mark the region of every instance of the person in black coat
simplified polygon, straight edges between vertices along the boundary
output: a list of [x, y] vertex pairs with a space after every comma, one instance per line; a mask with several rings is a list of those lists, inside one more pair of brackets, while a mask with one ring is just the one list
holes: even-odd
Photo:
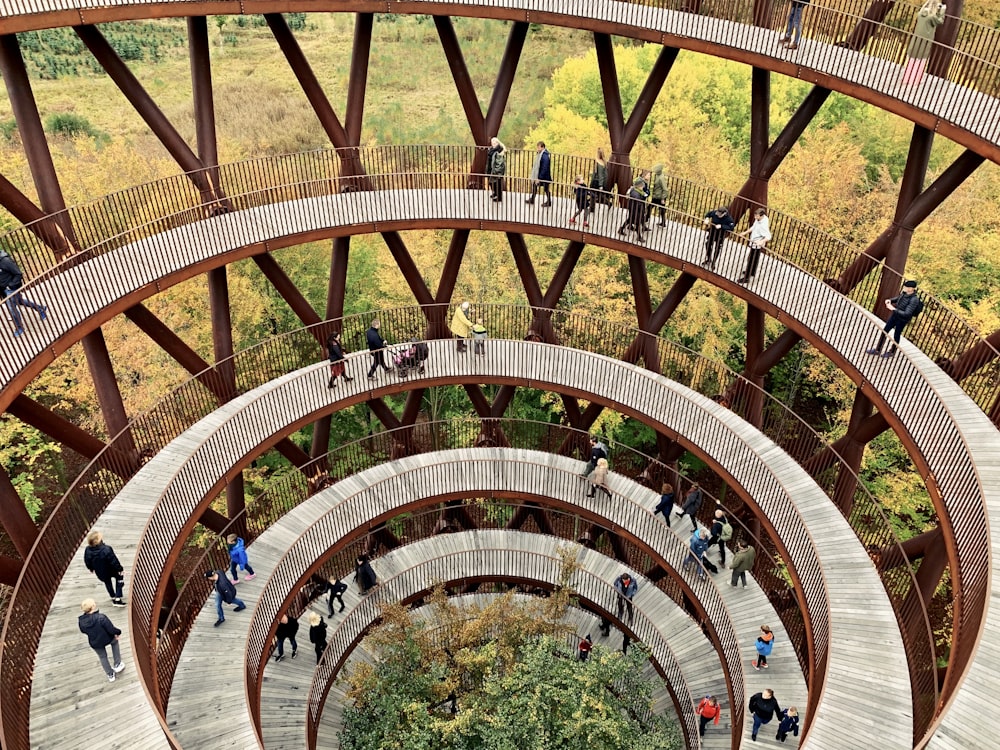
[[310, 641], [314, 646], [317, 664], [319, 663], [325, 650], [327, 643], [327, 625], [321, 616], [317, 613], [311, 612], [308, 618], [310, 624], [309, 637]]
[[[892, 312], [884, 327], [883, 331], [879, 336], [875, 347], [867, 350], [867, 354], [891, 357], [895, 355], [897, 346], [900, 341], [902, 332], [906, 325], [922, 311], [924, 304], [916, 293], [917, 281], [909, 280], [904, 283], [901, 293], [896, 297], [885, 300], [884, 304]], [[894, 344], [882, 355], [882, 347], [890, 332], [893, 332]]]
[[706, 239], [706, 256], [702, 263], [713, 271], [725, 236], [735, 228], [735, 221], [725, 206], [709, 211], [703, 221], [708, 228]]
[[[79, 628], [81, 632], [87, 635], [89, 644], [98, 656], [100, 662], [109, 681], [114, 682], [117, 674], [124, 670], [125, 666], [121, 659], [119, 640], [121, 633], [104, 614], [100, 613], [93, 599], [84, 599], [81, 604], [82, 615], [78, 619]], [[114, 665], [109, 662], [107, 656], [107, 645], [111, 645]]]
[[751, 697], [748, 706], [753, 718], [752, 740], [756, 741], [759, 729], [762, 724], [768, 724], [776, 715], [780, 716], [782, 711], [771, 689], [767, 688]]
[[677, 513], [678, 518], [687, 514], [692, 521], [693, 531], [697, 531], [697, 513], [700, 508], [702, 501], [702, 492], [698, 483], [694, 483], [685, 498], [681, 512]]
[[371, 565], [367, 556], [363, 555], [357, 558], [356, 563], [356, 570], [354, 579], [358, 584], [361, 593], [366, 594], [377, 585], [377, 577]]
[[105, 585], [114, 605], [121, 607], [126, 606], [123, 597], [124, 578], [122, 565], [111, 547], [103, 542], [103, 538], [101, 532], [95, 530], [90, 533], [87, 538], [88, 545], [84, 553], [84, 561], [87, 569], [94, 573]]
[[26, 307], [37, 312], [42, 321], [47, 320], [47, 307], [29, 300], [20, 290], [23, 284], [23, 275], [16, 263], [4, 250], [0, 249], [0, 296], [5, 297], [5, 303], [15, 326], [14, 336], [19, 338], [24, 332], [21, 315], [17, 307]]
[[279, 663], [284, 657], [284, 650], [283, 646], [286, 639], [290, 641], [292, 648], [291, 659], [297, 657], [297, 642], [295, 638], [299, 627], [297, 619], [289, 617], [287, 613], [281, 616], [276, 632], [277, 646], [277, 653], [274, 660]]
[[343, 595], [348, 589], [347, 585], [337, 578], [331, 577], [327, 584], [329, 615], [332, 617], [334, 613], [333, 604], [335, 599], [339, 602], [340, 606], [339, 611], [342, 612], [345, 608], [345, 604], [343, 599]]
[[662, 514], [669, 528], [671, 524], [670, 516], [673, 511], [675, 497], [672, 484], [668, 483], [663, 483], [661, 490], [661, 496], [659, 501], [653, 512], [654, 517], [658, 513]]
[[215, 571], [211, 570], [205, 572], [205, 578], [213, 582], [216, 592], [216, 601], [218, 618], [214, 625], [216, 628], [225, 622], [223, 607], [223, 602], [237, 605], [233, 611], [238, 613], [246, 608], [246, 604], [236, 596], [236, 588], [226, 576], [224, 572], [219, 570]]
[[380, 326], [380, 322], [377, 318], [372, 320], [370, 328], [366, 331], [366, 339], [369, 350], [373, 360], [372, 366], [368, 372], [368, 379], [373, 380], [379, 365], [387, 372], [391, 370], [391, 367], [386, 365], [384, 354], [385, 354], [386, 342], [382, 337], [379, 331]]
[[541, 206], [546, 207], [551, 207], [550, 185], [552, 181], [550, 152], [547, 150], [544, 142], [538, 141], [536, 145], [536, 154], [530, 174], [531, 186], [531, 195], [525, 202], [533, 205], [539, 188], [545, 193], [545, 199]]
[[346, 366], [344, 352], [341, 340], [341, 334], [339, 331], [331, 334], [328, 338], [326, 343], [330, 365], [330, 375], [328, 383], [328, 388], [335, 388], [337, 377], [341, 377], [348, 382], [352, 381], [353, 377], [346, 375]]
[[635, 232], [637, 243], [644, 243], [643, 231], [646, 215], [646, 182], [640, 177], [635, 179], [627, 194], [627, 210], [626, 219], [618, 230], [618, 235], [624, 235], [627, 229]]
[[608, 459], [607, 446], [601, 442], [595, 437], [590, 437], [590, 453], [589, 460], [581, 476], [587, 478], [596, 469], [598, 461], [602, 458]]

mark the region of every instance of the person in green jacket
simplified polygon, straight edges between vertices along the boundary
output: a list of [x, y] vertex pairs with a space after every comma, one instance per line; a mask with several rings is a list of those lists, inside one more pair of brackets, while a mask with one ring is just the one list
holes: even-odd
[[663, 173], [664, 168], [662, 164], [657, 164], [652, 169], [650, 192], [650, 202], [648, 205], [646, 223], [648, 224], [650, 218], [658, 208], [659, 218], [658, 226], [664, 227], [666, 214], [665, 201], [667, 194], [667, 182], [666, 177]]
[[474, 355], [485, 355], [485, 344], [488, 334], [487, 330], [480, 318], [472, 327], [471, 331], [474, 342]]
[[927, 62], [933, 48], [933, 42], [937, 27], [945, 21], [946, 6], [936, 0], [927, 0], [918, 13], [913, 36], [907, 50], [908, 60], [902, 76], [902, 85], [916, 85], [922, 82], [925, 72]]
[[467, 351], [467, 346], [466, 341], [472, 329], [473, 325], [467, 314], [470, 308], [470, 303], [466, 300], [456, 307], [451, 321], [450, 328], [457, 341], [457, 351], [463, 353]]
[[737, 587], [737, 579], [741, 579], [743, 588], [747, 587], [746, 573], [752, 570], [755, 560], [755, 551], [754, 547], [743, 542], [737, 542], [736, 547], [737, 550], [730, 566], [732, 571], [731, 584], [733, 587]]

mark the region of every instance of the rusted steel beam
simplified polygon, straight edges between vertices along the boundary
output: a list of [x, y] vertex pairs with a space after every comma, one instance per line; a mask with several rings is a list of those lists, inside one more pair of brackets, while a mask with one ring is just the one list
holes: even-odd
[[765, 172], [764, 164], [769, 142], [771, 92], [770, 91], [770, 72], [764, 69], [753, 67], [751, 78], [750, 159], [750, 169], [748, 177], [730, 208], [732, 215], [738, 220], [754, 205], [768, 205], [768, 183], [770, 175]]
[[222, 534], [231, 520], [208, 506], [199, 517], [198, 522], [216, 534]]
[[[219, 177], [217, 140], [210, 49], [207, 24], [207, 18], [203, 16], [187, 17], [187, 27], [196, 138], [199, 159], [204, 166], [209, 168], [205, 172], [213, 188], [214, 196], [217, 201], [222, 201], [224, 197]], [[220, 208], [225, 204], [219, 203]]]
[[427, 332], [427, 338], [447, 338], [451, 336], [448, 326], [448, 311], [447, 303], [451, 300], [461, 267], [470, 234], [469, 230], [461, 229], [453, 231], [439, 281], [435, 298], [436, 305], [429, 312], [429, 322]]
[[404, 278], [412, 291], [418, 304], [424, 307], [432, 306], [435, 301], [425, 282], [421, 273], [412, 259], [401, 236], [398, 232], [392, 231], [382, 233], [383, 238]]
[[507, 232], [506, 235], [512, 254], [529, 306], [538, 308], [545, 306], [540, 284], [527, 248], [523, 235], [519, 233]]
[[[698, 279], [693, 274], [681, 273], [663, 299], [649, 317], [648, 326], [644, 331], [651, 334], [658, 334]], [[633, 363], [637, 361], [641, 353], [643, 344], [642, 340], [646, 336], [639, 335], [632, 342], [622, 359], [627, 362]]]
[[879, 235], [853, 263], [849, 265], [831, 285], [839, 291], [846, 294], [856, 286], [887, 253], [895, 234], [900, 227], [916, 228], [947, 198], [984, 162], [985, 158], [971, 151], [965, 151], [930, 185], [911, 200], [897, 220]]
[[74, 30], [90, 52], [174, 159], [189, 176], [193, 183], [202, 193], [203, 202], [211, 202], [217, 199], [210, 182], [203, 171], [203, 164], [159, 108], [131, 71], [94, 25], [75, 26]]
[[545, 293], [542, 306], [546, 308], [554, 308], [561, 298], [586, 245], [582, 242], [572, 240], [568, 244], [552, 277]]
[[373, 414], [383, 425], [386, 429], [391, 430], [398, 429], [401, 425], [399, 420], [392, 411], [390, 407], [380, 398], [369, 400], [367, 403]]
[[528, 23], [521, 21], [512, 24], [502, 58], [491, 97], [484, 120], [484, 127], [487, 137], [498, 134], [500, 129], [500, 125], [510, 94], [529, 27]]
[[93, 460], [107, 447], [106, 443], [22, 393], [17, 396], [8, 408], [8, 413], [35, 428], [84, 457]]
[[48, 216], [4, 176], [0, 174], [0, 203], [22, 224], [52, 250], [54, 256], [58, 260], [76, 251], [53, 216]]
[[933, 528], [907, 540], [889, 546], [880, 551], [879, 566], [881, 570], [887, 570], [914, 562], [924, 557], [933, 549], [942, 545], [941, 534], [941, 527], [937, 526]]
[[463, 387], [469, 397], [471, 403], [479, 416], [484, 419], [489, 419], [492, 417], [491, 410], [491, 405], [482, 390], [481, 387], [475, 384], [465, 384]]
[[374, 15], [370, 13], [360, 13], [356, 15], [348, 87], [347, 101], [345, 117], [345, 130], [347, 138], [351, 145], [359, 146], [361, 136], [372, 36]]
[[329, 139], [335, 148], [346, 148], [352, 144], [343, 126], [335, 112], [304, 55], [295, 37], [281, 13], [265, 13], [264, 17], [272, 33]]
[[[764, 329], [765, 315], [761, 310], [748, 304], [746, 319], [746, 371], [753, 371], [755, 364], [762, 355], [764, 348]], [[758, 388], [747, 388], [745, 393], [746, 405], [744, 419], [759, 429], [762, 425], [763, 409], [763, 392], [764, 380], [763, 376], [752, 378], [751, 382]]]
[[531, 513], [540, 531], [544, 534], [551, 536], [556, 536], [554, 529], [548, 514], [547, 510], [543, 508], [535, 503], [528, 503], [531, 507]]
[[22, 561], [18, 559], [5, 556], [0, 556], [0, 584], [12, 587], [15, 586], [20, 575], [22, 566]]
[[612, 40], [610, 34], [594, 33], [594, 42], [601, 82], [606, 118], [611, 146], [611, 154], [608, 163], [608, 171], [606, 189], [610, 191], [613, 186], [617, 186], [619, 196], [624, 196], [631, 184], [630, 148], [624, 148], [624, 134], [625, 128], [622, 102]]
[[661, 49], [627, 120], [623, 127], [621, 144], [615, 147], [615, 150], [630, 152], [648, 118], [652, 108], [670, 72], [679, 52], [679, 48], [663, 47]]
[[[46, 214], [59, 214], [53, 218], [64, 236], [54, 237], [47, 241], [58, 259], [72, 252], [76, 244], [73, 229], [70, 223], [57, 174], [53, 163], [19, 45], [15, 34], [0, 35], [0, 75], [4, 80], [22, 144], [42, 210]], [[14, 201], [22, 209], [26, 208], [22, 202]]]
[[219, 374], [211, 370], [211, 365], [190, 347], [146, 307], [140, 303], [126, 310], [125, 315], [144, 333], [188, 372], [193, 375], [212, 392], [221, 403], [232, 397], [233, 390], [227, 387]]
[[[890, 427], [882, 413], [875, 413], [865, 418], [857, 424], [854, 430], [849, 429], [847, 433], [832, 443], [818, 451], [801, 465], [809, 473], [814, 476], [833, 466], [838, 460], [838, 456], [853, 443], [864, 446]], [[865, 397], [857, 393], [855, 403], [859, 397]]]
[[32, 519], [4, 467], [0, 466], [0, 522], [18, 553], [23, 558], [27, 558], [38, 536], [38, 529], [34, 520]]
[[[456, 34], [450, 16], [433, 15], [432, 17], [464, 111], [475, 142], [478, 146], [488, 146], [490, 136], [486, 131], [484, 116]], [[485, 164], [485, 155], [483, 163], [477, 170], [474, 166], [473, 171], [481, 173]]]
[[[81, 339], [89, 370], [94, 383], [96, 393], [108, 434], [113, 437], [126, 429], [129, 425], [129, 421], [102, 330], [96, 329]], [[130, 433], [122, 436], [123, 443], [118, 446], [126, 455], [138, 458], [135, 444]]]
[[[638, 330], [644, 330], [647, 325], [652, 314], [652, 305], [645, 260], [636, 256], [628, 255], [628, 263], [632, 285], [637, 324]], [[652, 336], [644, 336], [643, 341], [643, 359], [647, 368], [654, 372], [660, 373], [659, 361], [657, 350], [657, 342]]]
[[947, 79], [950, 65], [954, 56], [954, 49], [960, 29], [961, 21], [964, 9], [964, 0], [952, 0], [948, 4], [948, 8], [944, 23], [939, 26], [935, 33], [935, 43], [932, 47], [927, 67], [927, 74]]
[[[267, 253], [262, 253], [252, 256], [254, 261], [265, 276], [272, 284], [281, 297], [286, 301], [293, 312], [305, 326], [315, 326], [322, 322], [319, 316], [295, 285], [271, 255]], [[321, 331], [315, 328], [311, 331], [317, 339], [322, 338]], [[325, 340], [319, 343], [325, 344]]]
[[855, 51], [860, 50], [877, 31], [895, 4], [894, 0], [875, 0], [868, 7], [858, 23], [854, 27], [845, 39], [839, 45]]
[[274, 448], [291, 463], [294, 467], [302, 467], [310, 461], [310, 456], [289, 438], [285, 438], [275, 444]]
[[[212, 268], [208, 273], [208, 285], [214, 360], [226, 394], [230, 399], [236, 392], [235, 364], [232, 359], [234, 351], [230, 302], [226, 267]], [[227, 515], [235, 520], [245, 509], [245, 490], [243, 473], [239, 472], [231, 479], [226, 488]], [[245, 531], [245, 519], [239, 523], [241, 528], [234, 530], [236, 534]]]
[[1000, 328], [991, 334], [985, 339], [978, 342], [957, 357], [950, 360], [937, 362], [953, 379], [959, 382], [995, 359], [1000, 351]]

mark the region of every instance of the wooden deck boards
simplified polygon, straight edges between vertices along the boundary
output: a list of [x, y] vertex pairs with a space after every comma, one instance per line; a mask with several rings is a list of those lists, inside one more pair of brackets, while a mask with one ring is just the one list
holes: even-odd
[[[774, 59], [774, 69], [787, 74], [791, 62], [795, 74], [806, 80], [812, 80], [813, 72], [833, 77], [834, 82], [843, 81], [847, 90], [853, 83], [891, 97], [926, 114], [952, 123], [989, 143], [995, 143], [1000, 136], [997, 98], [929, 75], [920, 86], [901, 86], [901, 66], [897, 63], [805, 38], [795, 52], [776, 45], [777, 32], [773, 30], [650, 5], [568, 0], [491, 0], [492, 9], [505, 8], [520, 15], [543, 13], [556, 23], [564, 18], [568, 25], [579, 25], [580, 18], [616, 23], [622, 35], [628, 35], [631, 29], [663, 33], [665, 43], [685, 47], [688, 39], [712, 43], [724, 48], [749, 51], [762, 56], [761, 66], [768, 67], [767, 58]], [[36, 13], [75, 10], [85, 14], [90, 9], [112, 7], [133, 8], [136, 17], [146, 16], [140, 0], [0, 0], [0, 16], [26, 16]], [[446, 13], [475, 16], [482, 0], [449, 0]], [[336, 6], [319, 3], [317, 10], [336, 10]], [[431, 13], [436, 2], [428, 0], [424, 4]], [[161, 0], [156, 4], [169, 7], [172, 2]], [[906, 107], [899, 107], [900, 114], [908, 114]], [[250, 5], [245, 12], [257, 12]]]
[[[572, 351], [522, 342], [494, 342], [490, 349], [498, 354], [496, 359], [504, 363], [500, 369], [507, 372], [515, 372], [548, 385], [555, 383], [534, 373], [553, 371], [551, 357], [558, 357], [563, 379], [571, 372], [586, 372], [591, 384], [613, 383], [624, 404], [641, 402], [643, 409], [655, 419], [661, 419], [674, 430], [674, 418], [691, 418], [691, 403], [684, 404], [682, 399], [663, 401], [663, 394], [669, 392], [676, 396], [680, 387], [616, 361], [596, 358], [604, 375], [594, 378], [595, 358]], [[825, 499], [820, 503], [817, 496], [813, 520], [823, 517], [822, 532], [813, 536], [837, 547], [854, 544], [859, 553], [851, 566], [850, 579], [855, 586], [858, 581], [869, 581], [873, 603], [884, 595], [870, 562], [844, 520]], [[687, 436], [697, 444], [706, 423], [715, 418], [728, 423], [737, 446], [742, 445], [739, 431], [753, 430], [725, 410], [721, 410], [710, 401], [694, 394], [689, 394], [696, 404], [693, 412], [709, 419], [696, 419], [688, 428]], [[439, 364], [449, 371], [460, 372], [472, 366], [481, 372], [490, 369], [491, 362], [481, 361], [470, 365], [470, 358], [460, 360], [447, 343], [432, 342], [429, 376]], [[885, 633], [886, 642], [898, 641], [894, 619], [886, 601], [884, 611], [870, 611], [868, 621], [869, 637], [872, 629]], [[298, 385], [317, 393], [328, 393], [322, 386], [322, 365], [305, 371], [297, 378], [286, 378], [277, 389]], [[734, 476], [746, 480], [748, 487], [772, 491], [781, 489], [781, 482], [765, 482], [762, 486], [760, 477], [751, 475], [747, 462], [753, 462], [753, 454], [747, 450], [739, 450], [745, 464], [734, 472]], [[807, 487], [811, 482], [796, 465], [779, 451], [773, 451], [775, 465], [769, 469], [785, 479], [802, 477], [802, 486]], [[835, 616], [831, 632], [834, 640], [843, 640], [845, 653], [849, 650], [851, 659], [858, 658], [857, 630], [852, 627], [839, 627]], [[880, 675], [878, 685], [872, 685], [873, 694], [884, 692], [886, 679], [900, 684], [893, 694], [905, 696], [908, 689], [906, 677], [898, 674]], [[204, 447], [211, 450], [215, 459], [227, 451], [226, 430], [221, 430], [216, 440], [205, 440]], [[824, 716], [829, 718], [831, 729], [840, 711], [833, 705], [820, 715], [813, 729], [814, 735], [820, 735]], [[267, 388], [240, 398], [225, 408], [240, 409], [249, 401], [264, 397]], [[900, 706], [897, 715], [904, 717], [894, 730], [908, 737], [909, 730], [905, 717], [908, 711], [908, 702]], [[773, 510], [772, 517], [778, 517], [779, 506], [768, 506], [776, 500], [764, 497], [761, 501], [764, 511]], [[321, 530], [327, 539], [338, 537], [338, 526], [332, 525]], [[289, 420], [295, 418], [292, 410], [277, 408], [272, 413], [284, 413]], [[285, 577], [277, 584], [289, 588], [295, 584], [291, 577]], [[722, 443], [717, 439], [708, 439], [710, 451]], [[848, 600], [839, 602], [850, 606], [854, 600], [854, 591], [852, 587]], [[903, 658], [900, 650], [893, 663], [902, 663]], [[829, 679], [837, 681], [837, 671], [834, 667]], [[865, 693], [864, 685], [855, 685], [854, 690]], [[761, 446], [767, 445], [763, 437], [754, 440]], [[588, 357], [585, 365], [575, 362], [582, 357]], [[834, 591], [834, 609], [838, 602]], [[817, 552], [822, 563], [822, 549]], [[301, 394], [292, 400], [299, 403]], [[836, 654], [840, 648], [832, 648], [832, 653]], [[857, 722], [857, 715], [852, 715], [851, 720]], [[655, 380], [656, 388], [649, 390]], [[820, 492], [812, 485], [814, 494]], [[156, 561], [152, 560], [147, 564], [156, 565]], [[665, 392], [656, 392], [666, 386]], [[624, 381], [628, 387], [620, 388]], [[797, 497], [804, 493], [796, 491]]]

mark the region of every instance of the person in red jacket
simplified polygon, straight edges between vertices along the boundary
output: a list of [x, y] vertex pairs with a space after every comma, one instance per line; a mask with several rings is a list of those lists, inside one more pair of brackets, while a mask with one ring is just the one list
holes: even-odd
[[715, 726], [719, 724], [721, 709], [717, 699], [714, 695], [710, 695], [703, 698], [698, 704], [696, 708], [696, 713], [699, 717], [699, 736], [704, 737], [706, 727], [709, 723], [714, 721]]

